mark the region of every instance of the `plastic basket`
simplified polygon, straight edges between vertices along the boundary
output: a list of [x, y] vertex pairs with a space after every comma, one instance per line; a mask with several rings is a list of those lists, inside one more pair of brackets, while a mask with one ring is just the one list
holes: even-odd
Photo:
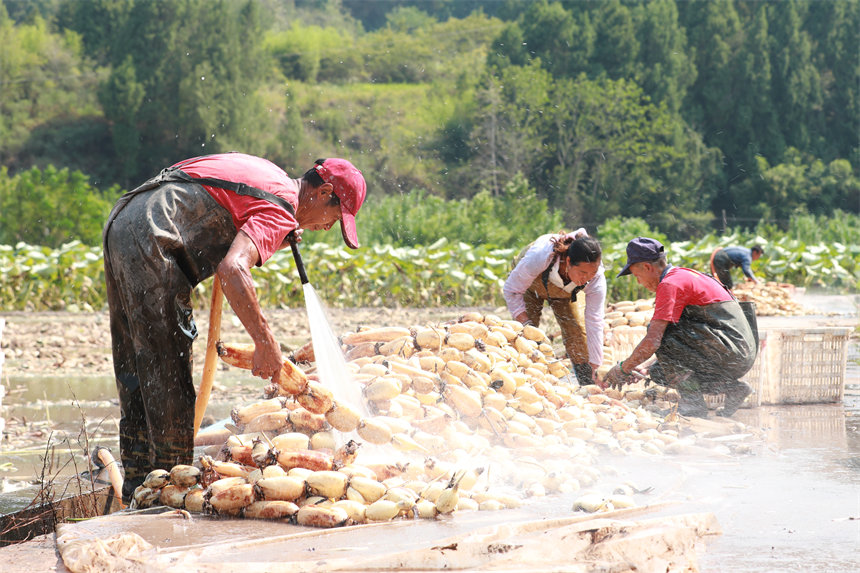
[[851, 332], [849, 328], [831, 327], [775, 331], [770, 333], [768, 347], [768, 372], [762, 394], [762, 404], [801, 404], [842, 402], [844, 394], [844, 386], [847, 357], [847, 342]]

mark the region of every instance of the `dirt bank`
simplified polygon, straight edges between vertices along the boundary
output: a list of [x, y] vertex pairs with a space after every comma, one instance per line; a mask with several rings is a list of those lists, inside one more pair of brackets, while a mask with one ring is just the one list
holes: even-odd
[[[0, 346], [5, 353], [4, 378], [24, 376], [87, 376], [112, 375], [108, 312], [84, 313], [56, 312], [23, 312], [0, 312], [6, 323]], [[443, 307], [439, 308], [358, 308], [326, 309], [332, 331], [337, 335], [365, 326], [409, 326], [441, 323], [454, 319], [471, 310], [496, 314], [506, 320], [510, 315], [505, 308], [488, 308]], [[808, 293], [798, 297], [798, 301], [817, 315], [803, 318], [804, 326], [856, 326], [860, 296], [825, 296]], [[310, 330], [305, 308], [295, 309], [267, 309], [266, 314], [277, 338], [286, 354], [310, 341]], [[248, 335], [231, 310], [225, 304], [221, 332], [222, 340], [230, 342], [250, 342]], [[196, 375], [201, 373], [208, 329], [208, 308], [196, 310], [195, 319], [200, 334], [194, 345]], [[541, 325], [554, 341], [557, 356], [564, 356], [564, 350], [557, 338], [559, 330], [548, 309]], [[796, 325], [798, 317], [760, 317], [760, 327], [783, 322]]]
[[[6, 312], [0, 314], [6, 321], [1, 346], [6, 356], [3, 372], [4, 377], [35, 376], [87, 376], [112, 375], [109, 322], [108, 312], [86, 313], [52, 312]], [[496, 313], [507, 318], [505, 309], [471, 309], [448, 307], [425, 309], [352, 308], [348, 309], [327, 309], [332, 331], [337, 335], [365, 326], [405, 326], [438, 323], [453, 319], [470, 310]], [[275, 334], [285, 352], [289, 352], [310, 341], [310, 330], [305, 309], [270, 309], [265, 312]], [[250, 342], [250, 339], [234, 314], [226, 306], [222, 321], [222, 340], [230, 342]], [[195, 313], [195, 320], [200, 334], [194, 345], [196, 371], [202, 370], [208, 324], [208, 309]]]

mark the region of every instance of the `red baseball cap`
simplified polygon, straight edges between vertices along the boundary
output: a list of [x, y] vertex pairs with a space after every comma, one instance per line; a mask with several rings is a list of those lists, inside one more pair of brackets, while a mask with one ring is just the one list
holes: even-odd
[[333, 191], [340, 201], [341, 209], [341, 218], [340, 222], [343, 237], [346, 244], [351, 248], [355, 249], [359, 246], [355, 221], [355, 216], [363, 203], [366, 195], [366, 182], [360, 171], [348, 160], [336, 158], [328, 158], [321, 164], [315, 165], [315, 169], [324, 182], [331, 183], [333, 187]]

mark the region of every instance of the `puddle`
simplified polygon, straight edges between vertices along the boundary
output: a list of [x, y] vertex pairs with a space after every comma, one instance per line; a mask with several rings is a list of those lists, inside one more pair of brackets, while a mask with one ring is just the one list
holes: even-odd
[[[0, 515], [26, 507], [37, 494], [43, 475], [60, 483], [75, 475], [92, 469], [88, 457], [96, 446], [104, 446], [110, 449], [115, 458], [119, 458], [118, 437], [119, 408], [114, 379], [107, 376], [79, 377], [10, 377], [4, 381], [6, 395], [3, 399], [3, 413], [6, 423], [0, 461]], [[256, 381], [240, 374], [220, 372], [205, 413], [215, 421], [229, 417], [231, 409], [238, 403], [259, 398], [263, 387]]]

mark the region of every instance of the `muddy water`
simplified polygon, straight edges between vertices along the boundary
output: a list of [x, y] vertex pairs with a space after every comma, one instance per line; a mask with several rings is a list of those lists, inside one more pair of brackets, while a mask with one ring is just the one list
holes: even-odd
[[[4, 380], [6, 395], [3, 399], [3, 414], [6, 424], [3, 447], [0, 453], [0, 515], [28, 506], [37, 494], [42, 476], [59, 484], [74, 475], [96, 470], [90, 464], [89, 455], [97, 445], [110, 449], [115, 458], [119, 459], [118, 440], [119, 409], [114, 379], [107, 376], [69, 377], [10, 376]], [[225, 371], [220, 373], [205, 414], [210, 421], [228, 418], [234, 405], [260, 397], [261, 384], [248, 383], [248, 377]]]

